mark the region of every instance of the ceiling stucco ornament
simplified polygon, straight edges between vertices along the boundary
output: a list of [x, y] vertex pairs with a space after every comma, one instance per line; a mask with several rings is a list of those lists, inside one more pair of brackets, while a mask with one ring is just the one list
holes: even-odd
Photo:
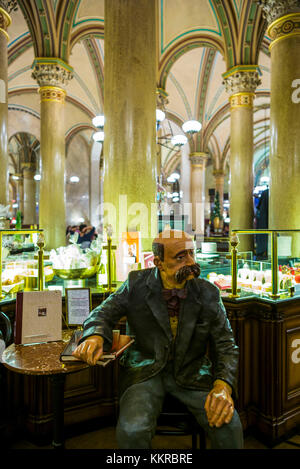
[[32, 77], [37, 81], [40, 87], [45, 87], [50, 86], [59, 87], [66, 86], [73, 77], [73, 69], [66, 64], [62, 61], [58, 59], [53, 58], [46, 61], [43, 59], [38, 59], [34, 60]]
[[227, 92], [231, 95], [239, 93], [254, 93], [261, 82], [257, 69], [252, 71], [238, 71], [224, 78], [223, 84], [224, 84]]
[[263, 16], [267, 21], [269, 25], [282, 16], [284, 16], [296, 12], [300, 12], [300, 0], [253, 0], [259, 5], [260, 5], [263, 11]]
[[4, 9], [7, 13], [12, 13], [10, 12], [15, 11], [18, 9], [18, 5], [17, 0], [0, 0], [0, 7]]

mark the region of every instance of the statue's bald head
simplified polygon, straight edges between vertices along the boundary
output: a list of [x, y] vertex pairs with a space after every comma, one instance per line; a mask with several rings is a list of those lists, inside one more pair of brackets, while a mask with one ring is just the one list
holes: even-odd
[[179, 242], [182, 246], [182, 243], [186, 243], [187, 248], [188, 250], [193, 243], [193, 240], [191, 236], [184, 231], [178, 230], [166, 229], [157, 235], [157, 237], [153, 240], [152, 247], [153, 254], [163, 261], [164, 259], [165, 251], [169, 248], [175, 247]]

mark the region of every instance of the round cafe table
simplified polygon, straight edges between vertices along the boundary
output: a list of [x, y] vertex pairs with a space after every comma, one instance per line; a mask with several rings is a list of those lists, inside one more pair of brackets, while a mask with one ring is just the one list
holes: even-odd
[[63, 341], [50, 342], [38, 344], [24, 345], [18, 345], [12, 344], [3, 352], [2, 359], [2, 364], [8, 369], [14, 372], [27, 375], [44, 375], [49, 376], [52, 384], [53, 422], [53, 440], [52, 444], [55, 449], [64, 449], [64, 390], [65, 378], [67, 374], [83, 370], [90, 365], [84, 363], [74, 362], [66, 364], [60, 361], [60, 354], [67, 343]]

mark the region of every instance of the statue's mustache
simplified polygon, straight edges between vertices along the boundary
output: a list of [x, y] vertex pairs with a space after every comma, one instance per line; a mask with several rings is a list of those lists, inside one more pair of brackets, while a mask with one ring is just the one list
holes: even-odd
[[190, 266], [184, 266], [177, 271], [175, 275], [175, 278], [178, 283], [182, 283], [188, 276], [192, 274], [195, 278], [199, 277], [200, 273], [200, 268], [198, 264], [194, 264]]

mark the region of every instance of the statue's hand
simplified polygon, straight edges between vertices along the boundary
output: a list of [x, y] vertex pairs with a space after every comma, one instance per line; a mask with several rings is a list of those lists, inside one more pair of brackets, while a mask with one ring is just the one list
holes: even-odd
[[225, 423], [229, 423], [233, 417], [234, 409], [234, 405], [233, 401], [231, 397], [231, 387], [225, 382], [221, 380], [216, 380], [213, 388], [208, 395], [205, 404], [205, 408], [208, 420], [210, 426], [221, 427]]
[[95, 365], [100, 358], [103, 354], [103, 338], [98, 335], [90, 336], [85, 340], [76, 348], [72, 354], [77, 358], [83, 361], [88, 363], [90, 365]]

